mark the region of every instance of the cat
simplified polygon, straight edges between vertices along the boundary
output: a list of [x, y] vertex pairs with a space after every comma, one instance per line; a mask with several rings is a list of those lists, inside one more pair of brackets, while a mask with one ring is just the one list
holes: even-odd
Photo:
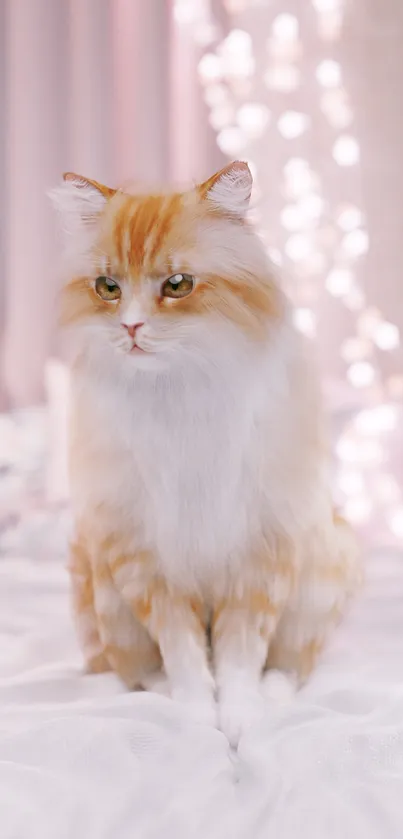
[[261, 688], [262, 673], [271, 667], [294, 675], [301, 684], [309, 675], [330, 632], [339, 619], [361, 576], [358, 552], [347, 524], [335, 513], [331, 498], [327, 448], [318, 384], [306, 340], [294, 329], [291, 307], [274, 276], [263, 244], [246, 217], [253, 179], [246, 163], [235, 161], [195, 188], [171, 194], [132, 194], [68, 172], [52, 194], [66, 233], [69, 278], [63, 293], [63, 318], [76, 332], [71, 391], [70, 467], [74, 528], [70, 564], [73, 606], [83, 653], [91, 672], [113, 669], [129, 688], [142, 687], [163, 665], [172, 694], [196, 721], [219, 726], [233, 745], [265, 709]]

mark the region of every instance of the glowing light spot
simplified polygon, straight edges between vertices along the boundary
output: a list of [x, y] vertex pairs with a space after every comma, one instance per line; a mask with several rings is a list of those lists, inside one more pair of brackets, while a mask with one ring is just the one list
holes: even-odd
[[355, 419], [354, 424], [357, 430], [362, 434], [375, 435], [382, 433], [391, 431], [396, 427], [397, 421], [397, 416], [396, 407], [390, 404], [382, 404], [371, 409], [367, 409], [360, 412]]
[[325, 283], [326, 290], [332, 295], [336, 297], [341, 297], [347, 294], [351, 291], [353, 284], [353, 276], [351, 272], [346, 269], [339, 268], [341, 269], [335, 269], [330, 272], [327, 277]]
[[316, 78], [321, 85], [325, 87], [337, 87], [341, 82], [341, 67], [335, 60], [324, 60], [317, 66], [316, 73]]
[[316, 332], [316, 320], [313, 311], [308, 308], [296, 308], [293, 317], [296, 328], [302, 333], [308, 337], [314, 337]]
[[342, 248], [349, 256], [357, 258], [367, 253], [369, 246], [369, 237], [367, 231], [360, 229], [355, 229], [344, 235], [342, 242]]
[[245, 134], [238, 127], [228, 127], [222, 129], [217, 136], [217, 143], [222, 152], [230, 156], [234, 155], [235, 156], [243, 152], [246, 142]]
[[201, 80], [205, 85], [221, 79], [223, 70], [220, 57], [212, 53], [206, 53], [200, 60], [198, 66], [198, 72]]
[[286, 139], [294, 139], [302, 135], [307, 129], [309, 125], [309, 119], [307, 115], [303, 113], [295, 111], [287, 111], [282, 114], [277, 123], [280, 134]]
[[376, 325], [373, 336], [375, 343], [379, 349], [389, 351], [398, 347], [400, 343], [400, 336], [398, 327], [394, 324], [389, 322], [384, 321]]
[[339, 210], [337, 217], [338, 226], [345, 232], [349, 232], [361, 226], [364, 220], [362, 212], [360, 211], [358, 207], [351, 205], [347, 205]]
[[360, 151], [358, 143], [356, 139], [349, 135], [341, 135], [336, 141], [333, 146], [333, 156], [338, 165], [343, 166], [350, 166], [355, 164], [359, 161], [360, 155]]
[[228, 35], [222, 43], [219, 49], [220, 55], [222, 60], [223, 74], [227, 77], [235, 79], [245, 79], [253, 75], [255, 68], [255, 61], [253, 53], [253, 48], [252, 39], [249, 33], [243, 30], [237, 29], [233, 29]]
[[264, 133], [265, 129], [269, 122], [270, 114], [269, 110], [265, 105], [258, 103], [246, 103], [238, 109], [236, 118], [239, 125], [247, 136], [252, 139], [257, 139]]
[[284, 13], [277, 16], [274, 20], [272, 26], [272, 30], [274, 37], [281, 41], [294, 41], [298, 38], [299, 30], [299, 26], [297, 18], [293, 15]]
[[348, 369], [347, 374], [349, 380], [354, 387], [361, 388], [370, 386], [375, 380], [375, 371], [373, 365], [366, 361], [354, 362]]

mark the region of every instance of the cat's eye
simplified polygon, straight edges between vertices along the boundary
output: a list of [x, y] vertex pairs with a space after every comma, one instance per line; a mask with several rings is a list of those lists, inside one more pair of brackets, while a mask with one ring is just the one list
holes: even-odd
[[188, 296], [193, 290], [195, 283], [194, 277], [188, 274], [180, 273], [181, 274], [176, 274], [168, 279], [163, 283], [161, 292], [163, 297], [176, 299]]
[[96, 292], [100, 298], [106, 301], [117, 301], [121, 296], [121, 290], [118, 284], [112, 279], [106, 276], [99, 276], [95, 282], [95, 288]]

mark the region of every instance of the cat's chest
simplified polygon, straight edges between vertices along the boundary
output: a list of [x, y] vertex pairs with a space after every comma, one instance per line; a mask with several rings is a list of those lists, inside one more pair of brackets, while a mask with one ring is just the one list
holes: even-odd
[[165, 575], [191, 585], [200, 583], [220, 566], [227, 566], [243, 548], [258, 516], [259, 501], [257, 497], [260, 448], [257, 426], [257, 410], [252, 382], [245, 399], [245, 389], [240, 386], [232, 389], [217, 386], [155, 389], [146, 387], [129, 392], [116, 388], [114, 392], [104, 392], [98, 384], [86, 387], [78, 423], [81, 429], [83, 421], [91, 435], [91, 470], [77, 481], [75, 492], [80, 507], [80, 499], [91, 505], [103, 502], [112, 507], [125, 527], [130, 521], [144, 548], [150, 548], [156, 555]]
[[115, 445], [121, 446], [124, 453], [127, 479], [123, 488], [126, 507], [141, 524], [142, 535], [146, 543], [155, 550], [165, 573], [202, 578], [208, 567], [227, 560], [245, 541], [254, 503], [253, 465], [256, 459], [256, 438], [250, 402], [213, 391], [205, 393], [195, 391], [158, 399], [156, 395], [142, 394], [134, 407], [122, 404], [114, 416], [119, 425], [119, 434], [115, 436]]

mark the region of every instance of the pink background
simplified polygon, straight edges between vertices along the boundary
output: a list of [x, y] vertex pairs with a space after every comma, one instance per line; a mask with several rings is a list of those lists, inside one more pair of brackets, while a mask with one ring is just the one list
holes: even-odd
[[[205, 177], [225, 161], [215, 142], [196, 69], [203, 48], [194, 41], [191, 24], [176, 23], [171, 0], [0, 0], [0, 315], [1, 337], [0, 366], [0, 408], [31, 405], [44, 397], [44, 362], [62, 351], [57, 325], [59, 245], [54, 214], [46, 194], [65, 170], [73, 170], [112, 184], [139, 177], [154, 184]], [[401, 280], [403, 221], [403, 191], [401, 91], [403, 86], [403, 7], [400, 0], [352, 0], [346, 4], [346, 16], [338, 48], [355, 113], [354, 129], [360, 141], [359, 197], [365, 211], [371, 248], [358, 270], [370, 303], [381, 306], [385, 317], [403, 327]], [[339, 353], [340, 342], [349, 330], [349, 322], [339, 303], [326, 296], [320, 301], [319, 339], [324, 371], [330, 380], [340, 380], [345, 372]], [[262, 35], [262, 18], [269, 32], [274, 13], [296, 11], [308, 34], [312, 13], [311, 3], [282, 0], [269, 4], [243, 1], [243, 17], [253, 35], [253, 7], [262, 7], [256, 39]], [[229, 9], [237, 4], [217, 0], [208, 4], [224, 36], [230, 25]], [[312, 154], [319, 157], [326, 150], [326, 135], [313, 131], [307, 140]], [[303, 74], [322, 58], [316, 41], [308, 42], [310, 51], [302, 63]], [[386, 372], [402, 369], [401, 350], [381, 360]], [[275, 220], [279, 214], [273, 182], [273, 200], [268, 189], [266, 197]], [[267, 160], [275, 159], [276, 149], [267, 140]], [[303, 85], [297, 107], [310, 94]], [[189, 0], [189, 8], [199, 3]]]

